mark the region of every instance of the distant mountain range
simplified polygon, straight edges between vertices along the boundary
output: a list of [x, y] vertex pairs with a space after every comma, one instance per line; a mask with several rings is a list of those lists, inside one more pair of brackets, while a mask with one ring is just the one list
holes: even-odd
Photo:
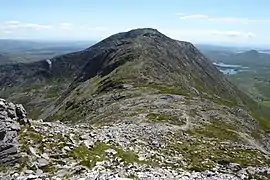
[[[0, 64], [4, 64], [22, 62], [24, 63], [38, 61], [44, 59], [49, 59], [58, 55], [65, 54], [82, 50], [86, 48], [90, 45], [95, 43], [95, 41], [52, 41], [38, 41], [22, 40], [0, 39], [0, 52], [1, 56], [0, 59]], [[246, 47], [222, 46], [202, 44], [196, 44], [195, 46], [201, 51], [208, 56], [213, 60], [219, 60], [223, 58], [222, 56], [228, 56], [232, 54], [252, 50], [252, 48]], [[263, 53], [270, 54], [270, 49], [257, 49], [258, 52]]]
[[39, 61], [43, 59], [48, 59], [58, 55], [64, 54], [77, 51], [82, 50], [89, 46], [90, 45], [95, 43], [93, 42], [40, 42], [21, 40], [12, 40], [0, 39], [0, 54], [2, 54], [2, 57], [0, 57], [0, 64], [16, 63], [21, 62], [25, 63], [30, 62]]
[[259, 50], [260, 53], [265, 53], [270, 54], [270, 50]]
[[253, 45], [255, 46], [249, 45], [251, 46], [235, 45], [220, 45], [202, 44], [195, 44], [195, 45], [199, 50], [204, 51], [223, 51], [236, 53], [237, 52], [242, 52], [252, 50], [254, 49], [258, 51], [269, 51], [269, 49], [270, 45], [259, 46]]
[[211, 61], [215, 62], [219, 62], [231, 64], [239, 64], [245, 66], [250, 66], [250, 67], [254, 66], [258, 66], [262, 67], [263, 66], [270, 65], [270, 54], [268, 54], [264, 52], [260, 52], [256, 50], [241, 51], [236, 52], [232, 52], [217, 50], [202, 50], [202, 51]]

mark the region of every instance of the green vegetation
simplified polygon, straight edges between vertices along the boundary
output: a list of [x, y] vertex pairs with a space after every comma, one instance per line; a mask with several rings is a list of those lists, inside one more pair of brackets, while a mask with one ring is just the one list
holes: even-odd
[[260, 108], [255, 111], [252, 112], [252, 116], [256, 119], [261, 127], [265, 132], [270, 133], [270, 116], [268, 116], [269, 111], [268, 107], [266, 110], [265, 108], [264, 106], [264, 108]]
[[74, 158], [74, 159], [78, 159], [81, 160], [80, 164], [85, 166], [91, 169], [91, 168], [95, 166], [96, 162], [105, 160], [106, 159], [105, 150], [110, 148], [107, 144], [99, 143], [101, 144], [97, 144], [94, 148], [90, 150], [85, 146], [80, 146], [74, 149], [70, 152], [70, 156]]
[[192, 96], [191, 92], [188, 91], [184, 89], [179, 86], [168, 85], [154, 84], [148, 84], [147, 86], [143, 85], [139, 86], [140, 87], [145, 87], [153, 89], [158, 91], [158, 94], [172, 94], [179, 95]]
[[238, 135], [238, 134], [234, 132], [235, 128], [231, 126], [224, 124], [224, 122], [219, 123], [211, 124], [206, 125], [200, 128], [190, 130], [189, 133], [193, 134], [194, 135], [206, 137], [210, 138], [214, 138], [220, 140], [221, 140], [240, 141], [241, 139]]
[[47, 117], [49, 118], [44, 119], [48, 122], [53, 122], [59, 120], [61, 120], [59, 115], [57, 114], [52, 114], [54, 115]]
[[[244, 82], [240, 83], [239, 81], [239, 86], [240, 88], [254, 99], [253, 101], [248, 98], [249, 97], [244, 97], [246, 105], [247, 105], [253, 117], [258, 121], [260, 125], [266, 132], [270, 132], [270, 108], [269, 104], [270, 96], [269, 91], [270, 93], [270, 85], [267, 81], [253, 82], [258, 80], [259, 79], [254, 79], [255, 74], [254, 76], [253, 74], [253, 78], [249, 78], [242, 75], [241, 80]], [[266, 78], [267, 75], [269, 78], [269, 74], [264, 74], [262, 78]], [[242, 88], [242, 83], [246, 85], [247, 87]], [[238, 80], [233, 80], [237, 83]]]
[[216, 98], [212, 97], [214, 98], [208, 98], [210, 99], [214, 102], [220, 105], [222, 105], [230, 107], [234, 107], [238, 105], [237, 102], [221, 98]]
[[41, 89], [44, 85], [39, 83], [37, 84], [31, 84], [27, 86], [22, 88], [22, 92], [27, 92], [25, 93], [32, 91]]
[[131, 164], [136, 162], [137, 163], [147, 163], [143, 161], [139, 161], [138, 156], [132, 151], [125, 151], [121, 148], [117, 147], [115, 147], [116, 152], [117, 150], [117, 155], [115, 156], [122, 158], [125, 164]]
[[21, 151], [25, 152], [30, 153], [29, 146], [32, 146], [30, 145], [34, 144], [38, 145], [38, 150], [41, 152], [43, 152], [45, 148], [45, 147], [50, 149], [53, 150], [61, 150], [65, 145], [65, 138], [64, 140], [61, 134], [59, 134], [54, 136], [54, 140], [49, 142], [42, 142], [44, 136], [38, 132], [34, 131], [31, 127], [24, 127], [22, 131], [20, 132], [19, 137], [21, 148], [20, 146]]
[[252, 99], [248, 96], [243, 94], [242, 97], [243, 100], [245, 105], [246, 105], [251, 115], [257, 120], [261, 127], [265, 132], [270, 132], [270, 109], [266, 106], [259, 103]]
[[248, 180], [249, 179], [264, 180], [269, 180], [270, 179], [270, 175], [266, 173], [258, 173], [256, 174], [249, 174]]
[[41, 168], [43, 172], [47, 173], [51, 173], [56, 171], [56, 168], [53, 166], [46, 166]]
[[52, 86], [46, 93], [46, 98], [55, 98], [59, 97], [59, 94], [61, 89], [56, 85], [57, 86]]
[[136, 162], [139, 163], [144, 163], [140, 161], [139, 162], [138, 157], [134, 152], [130, 151], [125, 151], [121, 148], [116, 146], [111, 145], [100, 142], [97, 142], [93, 148], [89, 149], [85, 146], [83, 145], [73, 149], [70, 153], [70, 156], [76, 159], [80, 160], [80, 164], [81, 164], [91, 169], [91, 168], [95, 166], [97, 162], [106, 160], [107, 159], [105, 150], [106, 151], [108, 149], [113, 149], [117, 151], [117, 153], [115, 156], [120, 158], [124, 161], [123, 162], [127, 164]]
[[32, 119], [38, 119], [39, 117], [42, 113], [43, 112], [42, 109], [36, 108], [35, 109], [31, 109], [27, 111], [28, 113], [28, 117]]
[[269, 100], [260, 102], [261, 105], [266, 107], [270, 109], [270, 100], [268, 101]]
[[19, 138], [21, 146], [20, 149], [25, 152], [30, 153], [29, 146], [29, 144], [30, 146], [32, 142], [33, 143], [40, 144], [38, 143], [42, 142], [43, 137], [42, 136], [40, 133], [34, 131], [29, 127], [25, 127], [20, 131]]
[[[242, 99], [252, 115], [259, 123], [266, 132], [270, 132], [270, 82], [270, 54], [264, 54], [254, 51], [248, 51], [244, 53], [238, 54], [230, 52], [225, 51], [226, 57], [223, 51], [217, 51], [213, 50], [209, 51], [204, 49], [204, 54], [212, 60], [216, 62], [222, 62], [226, 64], [235, 64], [240, 65], [244, 67], [249, 67], [245, 71], [241, 71], [236, 74], [227, 76], [230, 81], [234, 83], [237, 87], [249, 96], [245, 96], [241, 95], [241, 100]], [[226, 103], [225, 101], [221, 103]]]
[[[181, 95], [185, 96], [189, 98], [197, 96], [197, 95], [193, 94], [195, 93], [188, 90], [185, 90], [184, 87], [179, 86], [165, 85], [154, 84], [150, 84], [146, 86], [142, 85], [141, 87], [145, 87], [153, 89], [158, 91], [158, 94], [168, 94]], [[227, 99], [219, 97], [214, 97], [212, 93], [206, 95], [204, 94], [200, 94], [201, 97], [204, 98], [211, 100], [216, 103], [222, 105], [228, 106], [229, 107], [233, 107], [238, 106], [238, 101], [235, 99]], [[203, 87], [202, 85], [198, 85], [200, 88], [199, 87], [200, 93], [207, 91]], [[197, 83], [196, 85], [197, 87]]]
[[187, 141], [188, 142], [174, 143], [170, 144], [166, 149], [174, 150], [177, 152], [182, 154], [186, 160], [188, 170], [199, 171], [203, 171], [212, 168], [216, 163], [224, 165], [231, 163], [237, 163], [241, 165], [241, 167], [255, 166], [269, 166], [269, 160], [265, 158], [264, 154], [259, 151], [255, 150], [245, 150], [231, 147], [224, 145], [217, 141], [207, 142], [209, 141], [203, 143], [200, 141], [193, 142]]
[[180, 117], [173, 115], [162, 113], [150, 113], [146, 116], [150, 121], [155, 122], [166, 122], [177, 125], [181, 125], [185, 124], [185, 123]]
[[8, 168], [9, 170], [10, 167], [2, 165], [0, 165], [0, 172], [6, 172]]
[[[38, 119], [43, 112], [52, 102], [56, 100], [63, 91], [68, 84], [67, 81], [69, 80], [57, 79], [53, 80], [49, 79], [51, 80], [41, 81], [43, 82], [26, 83], [22, 85], [18, 86], [2, 87], [0, 91], [0, 93], [4, 99], [10, 100], [10, 101], [15, 103], [22, 104], [25, 108], [28, 113], [28, 117], [32, 119]], [[53, 120], [52, 118], [51, 121]]]

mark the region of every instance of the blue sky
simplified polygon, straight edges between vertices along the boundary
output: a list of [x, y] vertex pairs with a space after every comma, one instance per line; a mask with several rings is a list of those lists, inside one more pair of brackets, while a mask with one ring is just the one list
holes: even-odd
[[134, 1], [122, 0], [0, 0], [0, 38], [25, 39], [52, 40], [99, 40], [117, 32], [126, 31], [130, 29], [146, 27], [156, 28], [167, 35], [176, 39], [190, 41], [196, 43], [233, 44], [255, 45], [256, 44], [270, 44], [270, 0], [264, 0], [205, 0], [138, 0]]

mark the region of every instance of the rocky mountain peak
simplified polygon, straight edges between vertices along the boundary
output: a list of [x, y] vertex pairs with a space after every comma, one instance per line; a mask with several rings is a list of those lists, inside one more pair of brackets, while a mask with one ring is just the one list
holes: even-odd
[[127, 32], [119, 33], [115, 35], [111, 36], [111, 38], [135, 38], [139, 36], [150, 37], [161, 36], [165, 36], [156, 29], [148, 28], [142, 28], [140, 29], [134, 29]]
[[[0, 173], [0, 178], [5, 179], [19, 178], [26, 179], [49, 178], [54, 179], [108, 179], [123, 178], [146, 179], [253, 179], [267, 179], [270, 173], [269, 166], [270, 137], [267, 121], [261, 118], [256, 118], [252, 108], [257, 107], [251, 99], [241, 92], [224, 77], [191, 43], [174, 40], [153, 29], [137, 29], [111, 36], [83, 51], [59, 56], [46, 61], [0, 67], [0, 96], [24, 103], [29, 110], [29, 115], [39, 120], [31, 121], [31, 126], [24, 127], [19, 136], [19, 142], [23, 163], [17, 164], [6, 171]], [[6, 119], [10, 122], [8, 113], [10, 109], [3, 100], [4, 114], [4, 129], [13, 129], [7, 126]], [[25, 117], [25, 113], [20, 113], [12, 106], [13, 121], [18, 122], [16, 117], [21, 116]], [[18, 132], [11, 130], [15, 141]]]
[[232, 99], [235, 93], [232, 86], [211, 63], [208, 59], [203, 56], [191, 43], [187, 42], [174, 40], [164, 35], [155, 29], [146, 28], [144, 29], [137, 29], [126, 32], [113, 35], [107, 38], [82, 52], [88, 57], [88, 59], [78, 72], [72, 87], [76, 87], [80, 84], [94, 77], [98, 76], [103, 77], [108, 76], [116, 82], [120, 80], [124, 83], [130, 83], [139, 85], [151, 83], [154, 84], [164, 84], [174, 86], [179, 86], [184, 91], [197, 94], [198, 89], [209, 92], [211, 92], [218, 96], [223, 96]]

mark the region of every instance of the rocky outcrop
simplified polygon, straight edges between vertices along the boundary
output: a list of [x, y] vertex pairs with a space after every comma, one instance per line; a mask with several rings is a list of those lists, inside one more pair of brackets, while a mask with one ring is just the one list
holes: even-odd
[[[224, 116], [228, 119], [238, 118], [224, 114], [224, 107], [217, 104], [213, 105], [209, 102], [200, 103], [195, 99], [187, 101], [183, 96], [175, 95], [153, 95], [145, 97], [138, 97], [131, 101], [126, 99], [121, 109], [123, 117], [114, 117], [119, 121], [100, 124], [89, 124], [85, 122], [71, 125], [60, 122], [45, 122], [41, 120], [30, 121], [30, 126], [21, 126], [29, 123], [23, 106], [14, 104], [1, 99], [0, 103], [1, 125], [1, 164], [4, 164], [6, 169], [0, 169], [0, 179], [19, 179], [23, 180], [32, 179], [96, 179], [102, 180], [127, 178], [134, 179], [176, 179], [185, 180], [190, 179], [203, 180], [207, 179], [212, 180], [234, 179], [238, 180], [251, 178], [256, 179], [266, 179], [270, 176], [269, 157], [261, 149], [256, 146], [236, 140], [239, 132], [235, 132], [231, 129], [231, 136], [222, 128], [216, 130], [226, 134], [225, 135], [215, 134], [215, 128], [209, 138], [206, 134], [209, 128], [199, 128], [199, 124], [217, 128], [215, 122], [211, 122], [209, 116], [215, 115], [217, 120]], [[139, 111], [131, 108], [147, 107], [153, 103], [159, 108], [155, 112]], [[109, 107], [105, 110], [111, 115], [111, 110], [117, 108]], [[195, 108], [197, 112], [193, 111], [193, 117], [187, 112]], [[107, 115], [100, 109], [99, 114]], [[24, 128], [19, 134], [20, 126]], [[198, 112], [202, 106], [204, 111]], [[214, 106], [218, 109], [208, 109]], [[134, 114], [125, 114], [132, 111]], [[135, 102], [141, 102], [135, 106]], [[20, 157], [20, 162], [16, 163]], [[103, 121], [107, 119], [102, 117]], [[230, 112], [227, 108], [226, 112]], [[204, 120], [199, 116], [203, 116]], [[13, 166], [6, 166], [8, 164]]]
[[[20, 179], [24, 180], [31, 179], [69, 179], [74, 180], [81, 179], [90, 180], [94, 179], [98, 180], [119, 179], [138, 179], [147, 180], [158, 179], [200, 180], [219, 180], [230, 179], [234, 180], [249, 179], [266, 179], [270, 174], [270, 168], [262, 162], [256, 165], [245, 167], [241, 162], [237, 163], [212, 162], [212, 166], [207, 169], [200, 169], [199, 163], [197, 157], [203, 156], [207, 152], [203, 149], [209, 148], [209, 143], [215, 143], [216, 150], [214, 148], [211, 153], [207, 151], [211, 156], [215, 156], [214, 150], [219, 152], [222, 147], [224, 155], [232, 151], [234, 156], [240, 158], [245, 155], [250, 151], [253, 155], [246, 158], [250, 166], [255, 158], [261, 161], [266, 161], [257, 150], [253, 150], [249, 147], [244, 145], [240, 148], [238, 144], [233, 144], [228, 141], [221, 144], [212, 139], [199, 139], [188, 134], [181, 130], [181, 126], [166, 124], [162, 124], [144, 123], [128, 121], [101, 126], [94, 126], [87, 124], [80, 124], [71, 126], [58, 122], [45, 122], [39, 120], [31, 122], [31, 127], [25, 129], [21, 134], [20, 145], [28, 148], [22, 150], [21, 156], [27, 161], [12, 169], [9, 169], [4, 172], [0, 173], [0, 179]], [[174, 141], [178, 142], [177, 146], [168, 145]], [[141, 116], [136, 120], [140, 121], [144, 118]], [[216, 153], [217, 158], [222, 155]], [[195, 161], [191, 160], [195, 157]]]
[[20, 156], [18, 153], [18, 144], [19, 146], [18, 137], [18, 133], [20, 130], [20, 124], [27, 124], [28, 122], [27, 115], [26, 117], [26, 112], [22, 105], [14, 104], [3, 99], [0, 99], [0, 164], [13, 164], [18, 161]]

